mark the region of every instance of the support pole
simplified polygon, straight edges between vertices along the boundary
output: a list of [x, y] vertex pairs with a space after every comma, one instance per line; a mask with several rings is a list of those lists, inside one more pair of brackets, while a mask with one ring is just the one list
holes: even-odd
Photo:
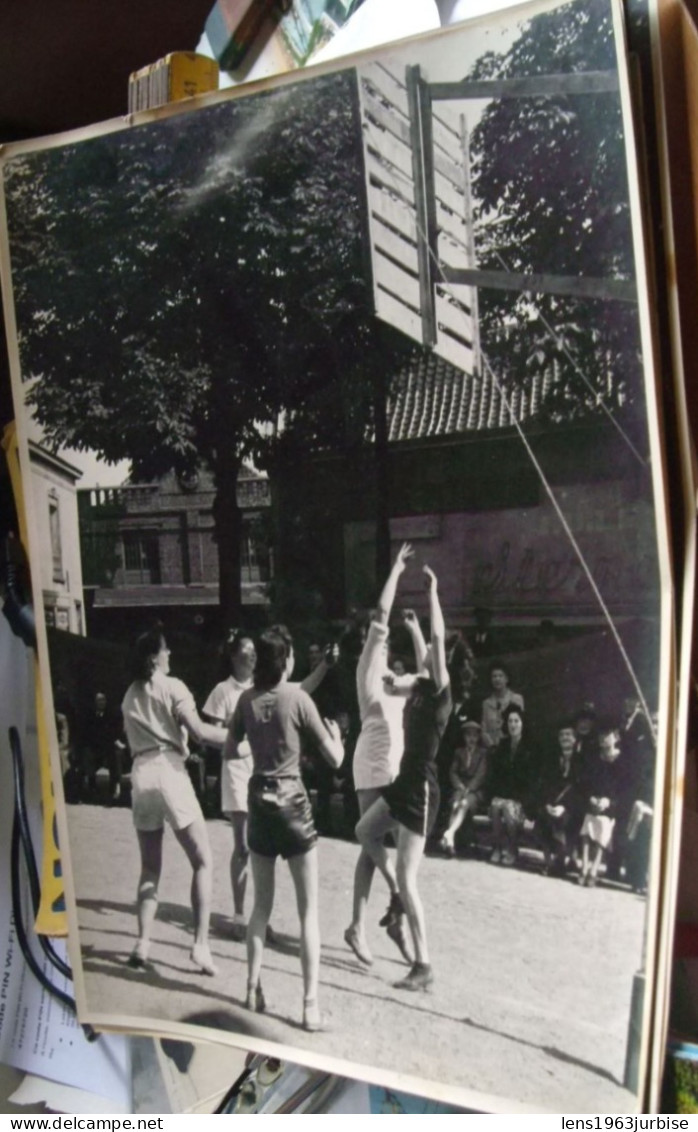
[[422, 340], [425, 346], [432, 347], [436, 341], [436, 330], [432, 266], [437, 236], [435, 206], [433, 158], [433, 145], [431, 123], [431, 105], [427, 84], [422, 80], [419, 65], [411, 65], [406, 68], [406, 80], [409, 114], [417, 232], [418, 269], [422, 331]]

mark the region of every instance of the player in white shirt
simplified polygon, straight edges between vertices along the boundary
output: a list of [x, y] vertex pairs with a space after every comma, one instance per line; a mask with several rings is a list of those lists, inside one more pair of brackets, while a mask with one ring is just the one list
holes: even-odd
[[[359, 809], [362, 816], [381, 795], [381, 790], [396, 778], [403, 751], [403, 713], [405, 701], [396, 688], [388, 664], [389, 620], [400, 576], [413, 552], [409, 544], [404, 543], [399, 551], [384, 587], [358, 663], [356, 676], [361, 728], [353, 759], [353, 773]], [[365, 919], [375, 867], [372, 857], [362, 847], [355, 867], [352, 922], [344, 933], [345, 941], [364, 965], [369, 966], [374, 962], [366, 939]], [[399, 894], [395, 869], [391, 858], [384, 854], [382, 871], [391, 893], [388, 911], [380, 922], [400, 949], [405, 959], [411, 963], [404, 924], [404, 911]], [[394, 826], [392, 820], [387, 820], [381, 838]]]
[[191, 953], [192, 963], [202, 973], [213, 975], [217, 972], [210, 953], [208, 938], [212, 888], [212, 857], [205, 821], [186, 769], [187, 734], [199, 741], [222, 749], [227, 731], [205, 723], [198, 715], [193, 697], [183, 682], [169, 675], [170, 652], [161, 631], [157, 628], [138, 637], [135, 652], [135, 679], [126, 692], [122, 704], [125, 733], [133, 759], [132, 772], [132, 812], [139, 843], [141, 866], [137, 898], [138, 940], [129, 960], [129, 966], [141, 968], [147, 965], [152, 928], [157, 911], [164, 825], [167, 820], [187, 856], [193, 871], [191, 895], [194, 924], [194, 941]]
[[[240, 746], [238, 759], [223, 760], [221, 768], [221, 810], [232, 825], [233, 847], [230, 863], [230, 872], [234, 911], [233, 926], [233, 938], [244, 939], [246, 929], [244, 907], [248, 875], [249, 850], [247, 840], [248, 804], [248, 788], [252, 770], [252, 758], [249, 744], [245, 741]], [[226, 644], [226, 653], [230, 668], [230, 675], [214, 687], [203, 706], [202, 714], [214, 724], [227, 730], [241, 693], [251, 686], [257, 653], [253, 640], [241, 632], [236, 632]]]

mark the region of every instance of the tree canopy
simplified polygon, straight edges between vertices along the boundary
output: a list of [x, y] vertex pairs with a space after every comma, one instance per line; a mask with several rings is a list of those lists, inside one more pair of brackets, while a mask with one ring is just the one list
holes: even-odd
[[21, 159], [9, 170], [8, 205], [24, 373], [37, 379], [31, 394], [39, 420], [57, 443], [97, 449], [106, 459], [132, 458], [138, 470], [147, 474], [194, 462], [223, 442], [248, 455], [261, 447], [257, 422], [275, 422], [282, 412], [289, 422], [334, 376], [328, 359], [356, 342], [357, 319], [370, 313], [363, 276], [361, 236], [362, 173], [357, 156], [353, 75], [346, 73], [326, 80], [228, 103], [191, 116], [103, 137]]
[[[488, 104], [472, 134], [473, 188], [477, 203], [478, 260], [480, 267], [514, 272], [633, 279], [634, 270], [625, 146], [619, 98], [616, 94], [583, 94], [548, 97], [497, 98]], [[525, 385], [535, 373], [555, 368], [559, 378], [551, 390], [546, 411], [564, 419], [593, 410], [600, 400], [614, 412], [642, 405], [642, 391], [638, 315], [635, 303], [489, 290], [481, 292], [480, 307], [484, 348], [504, 382]], [[532, 19], [505, 55], [485, 54], [474, 67], [471, 78], [519, 77], [616, 70], [611, 5], [605, 0], [581, 0]]]
[[23, 374], [32, 381], [30, 399], [51, 443], [95, 450], [108, 460], [131, 458], [136, 476], [154, 477], [173, 467], [184, 471], [203, 460], [213, 469], [219, 494], [216, 515], [219, 539], [235, 503], [235, 478], [243, 457], [269, 469], [294, 443], [305, 452], [364, 442], [373, 411], [374, 375], [365, 359], [389, 369], [400, 348], [385, 338], [374, 317], [364, 258], [363, 174], [354, 72], [340, 74], [221, 104], [195, 113], [16, 159], [7, 170], [7, 200]]

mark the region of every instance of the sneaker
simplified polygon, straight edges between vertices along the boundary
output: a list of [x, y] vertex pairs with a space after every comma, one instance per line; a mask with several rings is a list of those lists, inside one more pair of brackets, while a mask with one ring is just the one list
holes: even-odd
[[218, 973], [218, 969], [214, 962], [207, 944], [204, 945], [195, 943], [192, 948], [190, 957], [197, 972], [214, 978]]
[[431, 965], [415, 962], [407, 976], [399, 981], [393, 984], [394, 988], [407, 990], [415, 992], [420, 991], [426, 992], [430, 989], [434, 981], [433, 971]]
[[455, 849], [453, 844], [445, 837], [439, 841], [439, 848], [443, 855], [448, 858], [453, 858], [455, 855]]
[[257, 987], [248, 987], [246, 1001], [245, 1005], [248, 1010], [255, 1013], [264, 1013], [266, 1009], [266, 1003], [261, 984], [257, 984]]
[[361, 962], [367, 966], [371, 966], [373, 962], [373, 958], [366, 944], [361, 938], [357, 929], [352, 924], [344, 931], [344, 940]]
[[399, 893], [392, 894], [388, 908], [379, 922], [379, 926], [387, 928], [388, 924], [393, 922], [405, 913], [404, 906]]
[[327, 1032], [328, 1026], [319, 1011], [316, 1000], [309, 1000], [304, 1002], [302, 1027], [304, 1031], [311, 1033], [322, 1032]]
[[491, 854], [490, 860], [492, 864], [497, 864], [501, 863], [502, 857], [502, 851], [498, 848], [494, 848]]
[[404, 960], [409, 964], [413, 964], [413, 959], [409, 947], [407, 934], [405, 928], [405, 916], [400, 916], [386, 926], [386, 931], [388, 936], [398, 947]]
[[501, 864], [505, 866], [510, 866], [516, 863], [517, 859], [517, 853], [513, 850], [508, 849], [503, 852], [501, 856]]
[[147, 947], [143, 948], [137, 945], [129, 956], [127, 964], [130, 968], [138, 970], [151, 970], [153, 966], [151, 961], [149, 960]]

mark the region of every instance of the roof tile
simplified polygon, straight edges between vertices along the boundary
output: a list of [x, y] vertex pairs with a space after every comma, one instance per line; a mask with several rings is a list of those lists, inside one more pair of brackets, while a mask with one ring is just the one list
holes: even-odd
[[[466, 374], [437, 355], [417, 352], [394, 380], [388, 406], [389, 440], [394, 441], [416, 440], [510, 426], [512, 422], [507, 402], [489, 372], [482, 375]], [[529, 391], [513, 389], [508, 399], [515, 420], [521, 423], [534, 417], [555, 375], [546, 374], [535, 378]]]

